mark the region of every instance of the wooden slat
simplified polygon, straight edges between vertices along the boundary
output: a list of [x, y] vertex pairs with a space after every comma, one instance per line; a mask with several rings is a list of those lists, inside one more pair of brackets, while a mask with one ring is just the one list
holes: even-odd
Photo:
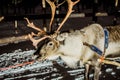
[[29, 40], [29, 39], [28, 35], [21, 35], [23, 36], [14, 37], [16, 36], [4, 38], [0, 39], [0, 46], [3, 45], [5, 45], [11, 43], [17, 43], [23, 41]]

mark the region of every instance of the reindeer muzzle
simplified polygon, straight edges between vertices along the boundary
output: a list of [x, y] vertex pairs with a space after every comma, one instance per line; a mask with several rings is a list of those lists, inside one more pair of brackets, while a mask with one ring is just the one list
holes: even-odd
[[37, 50], [35, 51], [32, 58], [36, 60], [37, 60], [42, 57], [42, 53], [41, 55], [40, 51], [44, 44], [45, 45], [46, 44], [51, 40], [47, 38], [47, 39], [44, 40], [39, 43], [38, 46]]

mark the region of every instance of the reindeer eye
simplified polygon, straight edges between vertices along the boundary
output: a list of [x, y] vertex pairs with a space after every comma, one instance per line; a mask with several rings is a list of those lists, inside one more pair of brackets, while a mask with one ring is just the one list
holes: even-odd
[[47, 44], [49, 45], [47, 46], [53, 46], [53, 42], [51, 42]]
[[50, 46], [54, 44], [50, 43], [49, 43]]

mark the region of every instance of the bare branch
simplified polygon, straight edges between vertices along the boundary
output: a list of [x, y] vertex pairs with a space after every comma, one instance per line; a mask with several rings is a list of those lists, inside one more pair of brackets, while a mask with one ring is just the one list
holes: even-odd
[[78, 3], [80, 0], [78, 0], [74, 2], [70, 1], [72, 0], [67, 0], [68, 5], [68, 9], [67, 13], [65, 17], [58, 28], [56, 32], [57, 34], [61, 28], [70, 15], [73, 11], [74, 10], [72, 10], [74, 5]]
[[53, 2], [49, 0], [46, 0], [50, 6], [51, 8], [52, 13], [51, 18], [51, 20], [49, 26], [49, 31], [51, 31], [52, 25], [54, 19], [56, 7], [54, 0]]
[[35, 26], [33, 22], [30, 22], [28, 18], [24, 18], [27, 22], [28, 23], [27, 26], [32, 28], [40, 32], [41, 32], [42, 35], [44, 33], [45, 35], [45, 31]]

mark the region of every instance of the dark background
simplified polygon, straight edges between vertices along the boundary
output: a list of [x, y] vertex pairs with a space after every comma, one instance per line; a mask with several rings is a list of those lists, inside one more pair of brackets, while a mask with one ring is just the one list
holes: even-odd
[[[36, 32], [36, 31], [32, 29], [27, 27], [27, 22], [22, 18], [27, 17], [31, 20], [29, 21], [33, 21], [35, 25], [41, 28], [46, 27], [49, 25], [50, 18], [51, 14], [50, 7], [46, 2], [46, 8], [44, 8], [43, 9], [41, 0], [0, 0], [0, 16], [4, 16], [4, 21], [3, 19], [0, 23], [0, 39], [8, 37], [17, 36], [19, 36], [30, 33], [31, 31]], [[81, 0], [78, 4], [74, 6], [75, 13], [74, 11], [73, 14], [75, 15], [83, 13], [86, 15], [83, 17], [70, 17], [63, 26], [61, 30], [61, 31], [65, 31], [71, 29], [80, 29], [90, 24], [94, 23], [98, 23], [104, 26], [102, 27], [111, 25], [109, 26], [119, 25], [120, 23], [120, 0], [117, 7], [115, 5], [115, 0]], [[13, 44], [3, 45], [5, 46], [1, 45], [0, 46], [1, 55], [3, 53], [11, 52], [19, 48], [25, 50], [34, 49], [34, 47], [30, 44], [33, 44], [29, 41], [24, 41], [24, 42]], [[56, 29], [58, 25], [64, 17], [67, 11], [67, 3], [65, 3], [57, 9], [59, 12], [59, 14], [56, 14], [53, 26], [53, 30], [55, 30]], [[103, 12], [108, 14], [108, 16], [95, 16], [96, 12], [97, 14], [98, 12], [103, 13]], [[18, 24], [16, 28], [15, 26], [15, 22], [16, 20]], [[59, 4], [61, 2], [64, 0], [59, 0]]]

